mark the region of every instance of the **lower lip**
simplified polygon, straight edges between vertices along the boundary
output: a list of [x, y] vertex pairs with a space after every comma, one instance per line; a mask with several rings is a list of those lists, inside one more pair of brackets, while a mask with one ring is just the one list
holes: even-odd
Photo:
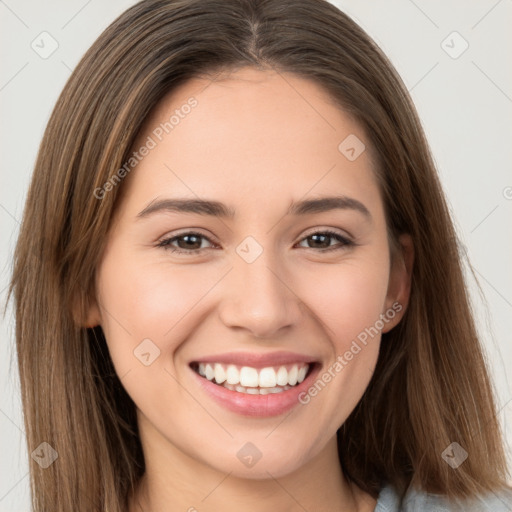
[[268, 417], [280, 415], [300, 404], [299, 395], [307, 390], [311, 382], [318, 373], [321, 368], [316, 364], [303, 382], [287, 390], [276, 393], [270, 393], [266, 395], [255, 395], [233, 391], [214, 383], [203, 377], [193, 370], [191, 370], [196, 377], [202, 389], [216, 402], [225, 408], [231, 411], [245, 416], [262, 417]]

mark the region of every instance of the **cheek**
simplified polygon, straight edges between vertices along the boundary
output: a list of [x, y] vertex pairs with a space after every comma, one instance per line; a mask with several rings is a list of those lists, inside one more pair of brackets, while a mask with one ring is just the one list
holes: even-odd
[[[104, 260], [98, 273], [98, 291], [102, 316], [102, 327], [116, 372], [128, 393], [138, 407], [151, 415], [162, 415], [166, 396], [187, 404], [189, 399], [173, 377], [176, 373], [174, 354], [190, 333], [192, 324], [197, 322], [196, 314], [201, 300], [218, 279], [215, 275], [199, 272], [191, 266], [172, 267], [164, 262], [148, 264], [135, 257], [131, 258], [126, 254], [121, 258], [120, 251], [110, 253]], [[162, 396], [162, 390], [166, 390], [166, 394]]]
[[150, 339], [159, 349], [163, 359], [170, 361], [169, 357], [186, 336], [195, 312], [199, 310], [201, 301], [224, 273], [221, 269], [214, 269], [193, 265], [171, 265], [162, 261], [150, 264], [136, 257], [130, 258], [126, 253], [122, 256], [120, 251], [110, 253], [104, 260], [98, 274], [98, 288], [100, 305], [102, 312], [102, 326], [114, 361], [124, 362], [123, 366], [130, 366], [134, 350], [144, 339]]
[[331, 265], [323, 270], [313, 269], [308, 276], [306, 272], [302, 278], [303, 291], [302, 296], [307, 297], [311, 308], [322, 321], [330, 338], [333, 342], [337, 353], [344, 351], [347, 344], [367, 328], [373, 326], [383, 311], [386, 295], [389, 275], [385, 263], [376, 261], [371, 265], [369, 261], [365, 264], [347, 261], [337, 265]]
[[380, 331], [378, 322], [384, 310], [389, 275], [386, 261], [378, 258], [376, 252], [375, 257], [370, 257], [351, 260], [347, 258], [342, 264], [330, 266], [304, 275], [305, 282], [316, 283], [307, 294], [310, 308], [314, 310], [323, 325], [330, 342], [331, 355], [313, 384], [303, 398], [303, 403], [313, 408], [315, 417], [336, 428], [342, 424], [360, 400], [370, 381], [378, 358], [380, 342]]
[[315, 293], [309, 293], [310, 305], [314, 307], [324, 326], [324, 330], [330, 341], [330, 356], [313, 382], [301, 399], [301, 403], [308, 408], [308, 413], [321, 424], [330, 426], [321, 434], [327, 439], [342, 425], [361, 399], [372, 377], [379, 353], [380, 339], [380, 331], [376, 326], [384, 307], [387, 288], [387, 273], [383, 265], [356, 266], [347, 264], [335, 272], [330, 272], [323, 277], [317, 275]]

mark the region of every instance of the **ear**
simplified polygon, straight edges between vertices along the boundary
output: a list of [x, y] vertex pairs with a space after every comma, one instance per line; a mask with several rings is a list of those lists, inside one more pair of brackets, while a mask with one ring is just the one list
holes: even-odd
[[396, 314], [387, 322], [382, 330], [383, 333], [389, 331], [398, 324], [405, 314], [409, 300], [411, 287], [414, 258], [414, 247], [412, 237], [408, 234], [401, 234], [398, 239], [398, 245], [392, 253], [392, 259], [390, 267], [390, 274], [385, 304], [385, 311], [382, 312], [385, 316], [386, 311], [393, 310]]
[[95, 299], [90, 304], [86, 315], [84, 327], [91, 328], [95, 327], [101, 324], [101, 317], [99, 308]]
[[101, 313], [97, 301], [93, 296], [82, 293], [74, 299], [72, 308], [74, 321], [79, 327], [86, 328], [92, 328], [101, 324]]

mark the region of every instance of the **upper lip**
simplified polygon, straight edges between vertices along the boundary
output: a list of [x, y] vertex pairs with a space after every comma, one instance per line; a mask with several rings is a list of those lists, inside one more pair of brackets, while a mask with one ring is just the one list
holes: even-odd
[[241, 352], [234, 352], [211, 355], [195, 359], [190, 363], [218, 363], [231, 364], [239, 366], [249, 366], [255, 368], [260, 368], [298, 363], [315, 363], [315, 358], [308, 355], [284, 351], [278, 351], [267, 353]]

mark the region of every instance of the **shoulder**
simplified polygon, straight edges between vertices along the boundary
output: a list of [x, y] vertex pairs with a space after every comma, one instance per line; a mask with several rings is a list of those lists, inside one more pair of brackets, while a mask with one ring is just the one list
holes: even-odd
[[412, 488], [409, 488], [402, 499], [391, 485], [386, 485], [381, 490], [374, 512], [508, 512], [512, 511], [512, 492], [506, 489], [500, 492], [493, 493], [463, 502], [455, 502], [447, 500], [445, 497]]

